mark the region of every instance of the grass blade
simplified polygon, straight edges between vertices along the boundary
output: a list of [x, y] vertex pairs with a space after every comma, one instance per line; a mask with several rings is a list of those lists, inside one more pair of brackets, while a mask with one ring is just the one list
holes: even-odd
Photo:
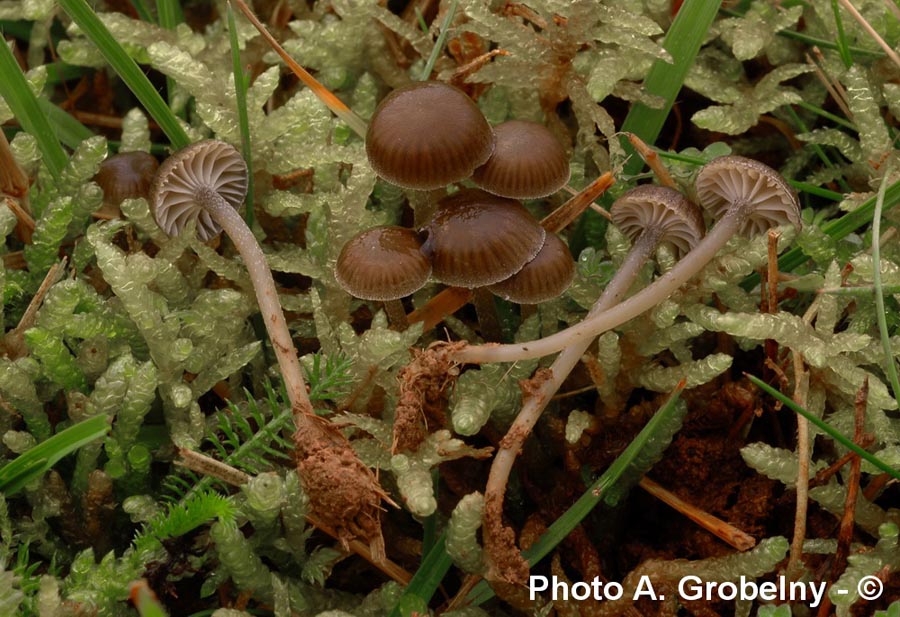
[[[662, 46], [671, 54], [675, 65], [657, 59], [643, 83], [644, 92], [661, 97], [666, 101], [662, 109], [654, 109], [638, 103], [631, 108], [621, 128], [621, 132], [630, 132], [635, 134], [648, 144], [653, 144], [658, 136], [680, 90], [689, 69], [693, 63], [709, 28], [718, 11], [719, 3], [698, 1], [683, 3], [665, 38]], [[632, 156], [624, 168], [624, 174], [631, 175], [638, 173], [644, 162], [637, 156]], [[627, 152], [634, 152], [629, 142], [623, 137], [623, 144]]]
[[[231, 3], [227, 2], [227, 18], [230, 42], [233, 74], [236, 94], [236, 100], [241, 138], [241, 144], [242, 154], [248, 168], [252, 170], [252, 156], [247, 105], [247, 78], [244, 73], [241, 62], [239, 45], [235, 18]], [[248, 187], [246, 200], [245, 219], [248, 226], [253, 226], [254, 206], [253, 198], [254, 194], [253, 173], [248, 174]]]
[[[684, 413], [678, 413], [680, 408], [677, 404], [685, 385], [683, 380], [663, 405], [617, 459], [610, 466], [563, 515], [553, 523], [539, 540], [523, 553], [530, 566], [534, 566], [554, 549], [601, 501], [605, 501], [608, 491], [614, 490], [621, 494], [622, 486], [618, 484], [626, 474], [634, 476], [636, 482], [646, 470], [642, 464], [649, 456], [642, 450], [653, 440], [656, 446], [663, 445], [664, 450], [681, 425]], [[466, 598], [474, 605], [479, 605], [493, 597], [494, 593], [486, 581], [480, 581]], [[631, 474], [632, 466], [638, 464], [641, 468], [637, 474]]]
[[428, 614], [428, 603], [452, 564], [451, 558], [447, 553], [445, 546], [445, 533], [442, 533], [424, 559], [418, 569], [391, 612], [388, 617], [406, 617], [416, 614]]
[[831, 0], [832, 11], [834, 15], [837, 33], [837, 45], [840, 56], [846, 68], [850, 68], [853, 64], [852, 56], [846, 39], [838, 0]]
[[98, 48], [107, 61], [165, 133], [175, 149], [183, 148], [190, 143], [188, 136], [176, 117], [143, 72], [112, 35], [84, 0], [60, 0], [59, 4], [78, 25], [85, 34]]
[[852, 451], [871, 464], [896, 479], [900, 479], [900, 471], [896, 470], [856, 444], [850, 439], [813, 414], [798, 405], [791, 399], [753, 375], [745, 373], [749, 380], [762, 390], [782, 403], [796, 413], [802, 416], [837, 442]]
[[68, 157], [60, 144], [52, 124], [39, 104], [5, 39], [0, 46], [0, 73], [3, 77], [0, 81], [0, 94], [3, 98], [25, 131], [34, 136], [42, 155], [42, 160], [54, 178], [58, 178], [68, 161]]
[[885, 355], [885, 370], [895, 397], [900, 405], [900, 383], [894, 358], [887, 325], [881, 273], [880, 250], [880, 225], [887, 181], [891, 171], [891, 167], [889, 163], [884, 170], [884, 175], [880, 184], [876, 199], [875, 209], [873, 218], [872, 237], [873, 283], [875, 292], [876, 316], [882, 344]]
[[435, 64], [444, 46], [453, 19], [457, 10], [458, 0], [451, 0], [450, 6], [441, 25], [441, 29], [432, 51], [421, 74], [420, 80], [429, 80]]
[[0, 491], [7, 496], [14, 494], [33, 479], [40, 476], [54, 466], [60, 459], [84, 445], [105, 435], [111, 429], [107, 416], [96, 416], [72, 426], [33, 447], [0, 469]]
[[82, 141], [93, 136], [95, 134], [70, 114], [46, 99], [40, 98], [36, 101], [54, 128], [59, 140], [68, 147], [73, 149], [79, 145]]

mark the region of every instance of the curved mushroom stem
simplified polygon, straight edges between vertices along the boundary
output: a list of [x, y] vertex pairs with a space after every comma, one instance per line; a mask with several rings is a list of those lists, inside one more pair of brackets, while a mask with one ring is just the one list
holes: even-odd
[[261, 312], [280, 367], [295, 418], [299, 415], [315, 416], [306, 388], [298, 357], [280, 304], [272, 275], [259, 244], [240, 214], [212, 188], [205, 187], [197, 191], [195, 198], [228, 235], [241, 255], [250, 276]]
[[665, 299], [701, 270], [737, 232], [750, 214], [749, 210], [743, 202], [731, 205], [720, 221], [713, 227], [712, 231], [669, 271], [643, 290], [625, 301], [595, 315], [590, 316], [580, 323], [545, 338], [521, 344], [493, 345], [489, 344], [464, 347], [453, 354], [453, 360], [462, 363], [511, 362], [542, 357], [557, 352], [570, 345], [576, 345], [585, 339], [590, 340], [602, 333], [624, 323], [648, 310]]
[[[502, 521], [496, 521], [489, 525], [487, 518], [496, 514], [502, 514], [505, 492], [513, 465], [525, 441], [548, 403], [581, 358], [595, 338], [586, 336], [562, 350], [551, 366], [549, 378], [539, 382], [539, 386], [524, 400], [522, 408], [501, 442], [491, 466], [485, 489], [485, 503], [493, 503], [497, 506], [484, 509], [485, 521], [483, 525], [484, 542], [490, 567], [494, 569], [496, 564], [491, 563], [492, 545], [503, 538], [494, 538], [493, 530], [502, 529]], [[658, 246], [662, 231], [656, 227], [648, 227], [637, 239], [614, 277], [606, 287], [589, 312], [588, 318], [604, 311], [618, 303], [632, 285], [641, 269]]]

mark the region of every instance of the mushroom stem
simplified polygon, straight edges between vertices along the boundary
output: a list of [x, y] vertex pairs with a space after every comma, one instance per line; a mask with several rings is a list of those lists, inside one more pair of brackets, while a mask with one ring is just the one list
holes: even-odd
[[481, 334], [485, 341], [489, 341], [496, 342], [501, 340], [501, 329], [497, 313], [495, 301], [492, 293], [485, 288], [481, 287], [474, 290], [473, 301], [479, 326], [480, 326]]
[[547, 337], [526, 343], [501, 345], [491, 344], [464, 347], [453, 354], [455, 361], [462, 363], [512, 362], [542, 357], [557, 352], [570, 345], [576, 345], [585, 339], [590, 340], [604, 332], [625, 323], [663, 301], [702, 269], [738, 231], [749, 216], [752, 204], [738, 202], [730, 206], [722, 218], [704, 238], [668, 272], [644, 289], [623, 302], [587, 318], [582, 322]]
[[[524, 400], [522, 408], [502, 441], [492, 463], [485, 489], [485, 501], [499, 502], [500, 508], [485, 509], [485, 517], [501, 512], [509, 477], [517, 456], [540, 416], [553, 396], [581, 358], [594, 339], [594, 336], [585, 336], [564, 349], [551, 365], [549, 377], [545, 380]], [[588, 318], [604, 311], [617, 304], [632, 285], [641, 269], [657, 247], [662, 236], [662, 230], [655, 225], [645, 229], [635, 242], [613, 278], [606, 287], [589, 312]], [[502, 521], [490, 524], [483, 524], [484, 541], [489, 561], [491, 556], [491, 546], [494, 542], [491, 531], [503, 529]]]
[[396, 331], [403, 331], [407, 329], [409, 325], [406, 313], [401, 300], [399, 299], [395, 299], [391, 300], [387, 300], [383, 302], [384, 309], [391, 325]]
[[197, 190], [195, 199], [226, 232], [241, 255], [250, 276], [261, 312], [280, 367], [295, 417], [299, 415], [315, 415], [307, 393], [299, 361], [277, 294], [273, 278], [263, 253], [257, 241], [241, 216], [217, 191], [210, 187], [204, 187]]

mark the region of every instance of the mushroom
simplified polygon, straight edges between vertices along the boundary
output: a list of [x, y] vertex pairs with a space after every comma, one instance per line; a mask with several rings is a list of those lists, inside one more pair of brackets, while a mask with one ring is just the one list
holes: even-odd
[[423, 249], [431, 256], [434, 277], [445, 284], [474, 289], [473, 300], [483, 336], [488, 340], [499, 340], [500, 330], [493, 298], [486, 287], [504, 280], [516, 273], [535, 257], [544, 245], [545, 230], [518, 201], [489, 194], [478, 189], [464, 189], [441, 200], [431, 221], [427, 227], [428, 236]]
[[473, 172], [472, 181], [481, 188], [495, 195], [518, 199], [534, 199], [544, 197], [556, 192], [568, 182], [570, 174], [568, 157], [564, 148], [549, 130], [541, 124], [523, 120], [512, 120], [503, 123], [494, 128], [495, 143], [494, 152], [488, 160]]
[[487, 161], [494, 148], [493, 131], [476, 105], [464, 92], [452, 86], [437, 81], [426, 81], [411, 84], [393, 91], [382, 100], [372, 116], [366, 135], [365, 144], [369, 162], [376, 173], [387, 181], [406, 188], [425, 190], [437, 189], [470, 177], [475, 168]]
[[788, 224], [800, 228], [799, 204], [796, 195], [784, 179], [773, 169], [757, 161], [738, 156], [725, 156], [713, 160], [701, 169], [696, 180], [697, 195], [704, 207], [709, 207], [719, 213], [719, 221], [705, 237], [670, 270], [650, 285], [630, 298], [604, 311], [591, 315], [582, 322], [550, 336], [523, 344], [466, 347], [453, 354], [456, 361], [476, 363], [489, 362], [508, 362], [541, 357], [594, 337], [639, 315], [665, 299], [701, 270], [731, 238], [743, 230], [758, 231], [772, 226]]
[[436, 279], [448, 285], [471, 288], [483, 287], [509, 278], [537, 255], [544, 243], [545, 230], [518, 201], [489, 194], [478, 189], [464, 189], [441, 200], [431, 221], [426, 228], [428, 236], [424, 249], [432, 256], [433, 273]]
[[422, 240], [414, 230], [393, 226], [386, 226], [365, 230], [346, 243], [342, 249], [335, 267], [335, 279], [351, 295], [366, 300], [382, 301], [391, 323], [399, 330], [407, 327], [406, 314], [400, 299], [420, 289], [427, 281], [432, 269], [430, 261], [422, 251]]
[[196, 221], [196, 232], [204, 242], [223, 229], [231, 239], [247, 267], [264, 321], [283, 375], [293, 409], [314, 416], [290, 333], [278, 298], [273, 278], [261, 249], [252, 233], [236, 209], [240, 207], [247, 192], [248, 172], [246, 164], [238, 151], [232, 146], [222, 141], [208, 140], [194, 143], [174, 153], [159, 168], [150, 189], [150, 204], [157, 222], [168, 235], [178, 235], [191, 220]]
[[683, 256], [697, 244], [706, 232], [701, 210], [679, 192], [671, 188], [652, 185], [642, 185], [629, 190], [614, 202], [610, 210], [612, 222], [633, 241], [630, 251], [592, 310], [593, 314], [617, 304], [632, 285], [641, 268], [662, 243], [673, 247], [676, 257]]
[[[686, 253], [700, 241], [705, 230], [700, 209], [674, 189], [650, 185], [643, 185], [626, 192], [611, 207], [611, 219], [633, 242], [631, 250], [589, 313], [588, 318], [604, 311], [617, 304], [632, 285], [642, 267], [661, 243], [671, 244], [679, 255]], [[583, 336], [563, 349], [551, 366], [547, 378], [539, 381], [530, 396], [523, 401], [522, 409], [514, 421], [494, 458], [485, 490], [485, 498], [502, 503], [508, 481], [516, 456], [546, 406], [594, 340], [594, 336]]]
[[102, 190], [104, 197], [104, 206], [111, 218], [116, 215], [119, 205], [126, 199], [142, 197], [147, 197], [155, 173], [159, 166], [157, 159], [149, 153], [137, 151], [119, 153], [109, 157], [102, 162], [97, 173], [93, 179]]
[[568, 288], [575, 274], [574, 262], [567, 245], [555, 234], [548, 233], [545, 238], [544, 245], [535, 257], [516, 273], [504, 280], [489, 286], [488, 290], [504, 299], [518, 304], [533, 305], [558, 297]]

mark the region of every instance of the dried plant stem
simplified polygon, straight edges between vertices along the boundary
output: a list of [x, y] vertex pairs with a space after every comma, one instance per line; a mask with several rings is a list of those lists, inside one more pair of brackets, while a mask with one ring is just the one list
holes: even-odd
[[293, 59], [283, 48], [259, 20], [244, 0], [228, 0], [233, 2], [298, 78], [336, 115], [361, 137], [365, 138], [367, 130], [366, 122], [348, 107]]
[[[795, 487], [796, 491], [796, 501], [793, 533], [787, 570], [788, 576], [792, 577], [800, 573], [804, 542], [806, 537], [808, 502], [810, 449], [808, 420], [797, 414], [797, 443], [798, 473]], [[806, 407], [809, 384], [809, 374], [805, 367], [804, 360], [799, 352], [792, 350], [794, 369], [795, 388], [793, 398], [796, 403], [802, 407]]]
[[38, 311], [43, 303], [45, 297], [51, 287], [62, 278], [68, 258], [64, 257], [61, 261], [51, 266], [38, 289], [35, 293], [16, 327], [4, 335], [3, 342], [7, 355], [13, 359], [21, 357], [27, 353], [24, 343], [24, 332], [34, 325]]
[[[847, 490], [844, 510], [839, 529], [838, 544], [832, 564], [831, 579], [836, 580], [846, 568], [855, 521], [855, 515], [860, 482], [861, 458], [854, 454], [851, 460], [849, 473], [846, 486]], [[868, 378], [866, 377], [856, 396], [854, 408], [854, 442], [860, 445], [863, 441], [865, 434], [865, 416], [868, 397]]]
[[849, 0], [838, 0], [851, 15], [876, 42], [885, 52], [888, 57], [900, 68], [900, 57], [894, 50], [878, 33]]
[[[250, 481], [252, 476], [232, 466], [198, 452], [179, 448], [180, 460], [176, 460], [175, 464], [188, 468], [197, 473], [215, 478], [227, 484], [238, 487]], [[351, 551], [364, 559], [383, 573], [401, 584], [408, 584], [412, 577], [410, 573], [397, 564], [386, 559], [380, 561], [375, 559], [370, 550], [369, 546], [358, 540], [351, 540], [348, 544]], [[341, 540], [340, 536], [336, 530], [315, 514], [307, 513], [305, 517], [310, 524], [337, 540]]]
[[647, 477], [643, 477], [639, 482], [639, 486], [647, 492], [666, 504], [739, 551], [744, 551], [748, 550], [756, 545], [756, 539], [739, 529], [683, 500], [679, 497]]
[[[855, 522], [855, 515], [860, 483], [861, 457], [855, 453], [851, 453], [851, 466], [846, 485], [847, 489], [844, 510], [840, 524], [836, 550], [832, 561], [831, 570], [828, 578], [829, 586], [842, 575], [846, 568]], [[868, 377], [866, 377], [856, 396], [854, 408], [855, 429], [854, 434], [854, 443], [861, 444], [865, 439], [865, 414], [868, 396]], [[825, 617], [831, 614], [832, 603], [827, 593], [817, 613], [818, 617]]]
[[656, 177], [662, 185], [677, 190], [678, 188], [675, 182], [664, 165], [663, 165], [657, 152], [650, 147], [639, 137], [635, 134], [630, 132], [625, 132], [624, 134], [640, 156], [653, 172]]

